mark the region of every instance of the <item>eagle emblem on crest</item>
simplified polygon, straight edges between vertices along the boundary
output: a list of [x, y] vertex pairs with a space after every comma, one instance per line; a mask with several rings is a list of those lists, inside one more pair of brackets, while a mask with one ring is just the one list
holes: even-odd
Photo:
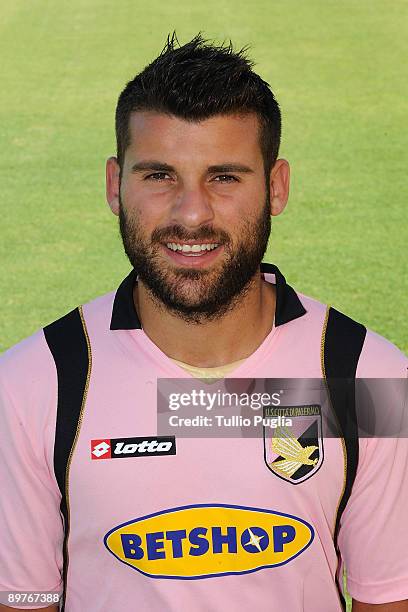
[[293, 427], [281, 426], [273, 430], [264, 427], [265, 461], [269, 469], [278, 476], [294, 484], [298, 484], [311, 477], [319, 468], [323, 460], [323, 450], [320, 406], [302, 406], [300, 407], [287, 407], [279, 410], [285, 410], [285, 416], [289, 416], [293, 423]]

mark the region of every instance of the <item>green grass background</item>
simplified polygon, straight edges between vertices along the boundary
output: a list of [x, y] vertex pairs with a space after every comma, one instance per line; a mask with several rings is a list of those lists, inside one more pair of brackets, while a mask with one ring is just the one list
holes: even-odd
[[407, 232], [407, 116], [408, 82], [405, 65], [408, 54], [407, 1], [329, 0], [244, 1], [208, 0], [202, 3], [123, 0], [119, 3], [93, 0], [50, 1], [46, 0], [13, 0], [0, 8], [0, 49], [2, 77], [0, 117], [1, 215], [1, 284], [0, 351], [78, 305], [115, 288], [129, 268], [119, 241], [117, 223], [104, 202], [104, 159], [115, 151], [113, 120], [117, 96], [124, 84], [162, 49], [167, 33], [176, 28], [180, 41], [184, 43], [200, 30], [217, 41], [231, 38], [238, 47], [250, 43], [258, 72], [272, 85], [283, 110], [283, 144], [281, 153], [292, 165], [292, 184], [289, 205], [283, 216], [275, 219], [267, 259], [278, 264], [294, 287], [353, 316], [406, 350], [408, 346], [406, 303], [408, 284], [406, 256]]
[[121, 0], [120, 4], [101, 0], [16, 0], [2, 4], [0, 11], [1, 102], [0, 115], [1, 217], [1, 290], [0, 351], [76, 306], [116, 287], [129, 268], [120, 244], [117, 223], [104, 202], [104, 159], [114, 152], [113, 116], [117, 97], [124, 84], [162, 49], [167, 33], [176, 28], [180, 41], [184, 43], [200, 30], [217, 41], [231, 38], [238, 47], [249, 43], [260, 74], [272, 85], [283, 110], [283, 144], [281, 153], [292, 165], [292, 183], [289, 207], [274, 223], [267, 260], [276, 262], [296, 289], [337, 307], [396, 343], [403, 351], [408, 349], [406, 302], [408, 285], [406, 255], [407, 233], [407, 106], [408, 6], [406, 0], [325, 0], [245, 1], [207, 0], [203, 2]]

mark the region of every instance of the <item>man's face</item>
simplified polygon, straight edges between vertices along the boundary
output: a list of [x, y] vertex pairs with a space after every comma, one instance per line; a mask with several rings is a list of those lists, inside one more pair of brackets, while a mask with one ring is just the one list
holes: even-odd
[[201, 122], [188, 122], [172, 116], [150, 112], [139, 112], [132, 115], [130, 121], [131, 142], [126, 151], [122, 172], [119, 200], [120, 229], [125, 250], [140, 279], [157, 301], [189, 323], [198, 323], [216, 319], [232, 308], [249, 289], [251, 280], [257, 272], [268, 243], [271, 210], [258, 134], [258, 121], [255, 115], [237, 116], [217, 116]]

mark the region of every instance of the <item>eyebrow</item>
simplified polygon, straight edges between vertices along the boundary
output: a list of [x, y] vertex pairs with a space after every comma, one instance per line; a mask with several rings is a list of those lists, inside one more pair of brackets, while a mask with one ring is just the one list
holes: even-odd
[[174, 172], [175, 168], [163, 162], [152, 160], [147, 160], [145, 161], [141, 161], [134, 164], [131, 168], [132, 172], [139, 172], [147, 170], [151, 170], [163, 172]]
[[226, 164], [210, 166], [207, 171], [211, 174], [218, 173], [253, 173], [254, 170], [247, 166], [239, 164], [231, 163], [226, 163]]
[[[166, 163], [154, 160], [143, 160], [132, 165], [131, 172], [140, 172], [148, 170], [152, 170], [158, 172], [176, 172], [174, 167]], [[255, 171], [248, 166], [234, 163], [226, 163], [219, 165], [213, 165], [207, 168], [207, 174], [226, 173], [252, 173]]]

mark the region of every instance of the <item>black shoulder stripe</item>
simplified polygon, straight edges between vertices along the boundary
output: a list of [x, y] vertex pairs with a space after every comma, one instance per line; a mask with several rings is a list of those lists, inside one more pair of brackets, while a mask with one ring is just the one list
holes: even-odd
[[347, 470], [345, 490], [339, 506], [336, 522], [335, 537], [337, 537], [340, 518], [348, 500], [357, 470], [358, 460], [358, 433], [355, 400], [355, 378], [358, 362], [366, 335], [366, 328], [335, 309], [330, 307], [325, 336], [324, 364], [326, 381], [328, 386], [331, 402], [336, 415], [345, 444], [347, 456]]
[[65, 489], [66, 467], [76, 433], [78, 421], [85, 389], [89, 363], [88, 352], [88, 347], [80, 313], [78, 308], [44, 328], [44, 335], [55, 362], [58, 380], [58, 404], [54, 454], [54, 467], [56, 477], [62, 496], [65, 497]]
[[[358, 435], [355, 400], [355, 378], [358, 362], [366, 335], [366, 328], [335, 309], [330, 307], [325, 336], [324, 367], [332, 405], [338, 420], [347, 450], [347, 477], [345, 491], [341, 501], [337, 518], [337, 523], [350, 495], [358, 464]], [[336, 525], [336, 536], [338, 529], [338, 525]]]
[[[350, 496], [357, 471], [359, 456], [359, 448], [355, 398], [355, 378], [359, 359], [366, 335], [366, 328], [360, 324], [333, 308], [329, 308], [328, 316], [324, 339], [324, 372], [332, 406], [336, 416], [344, 442], [346, 457], [346, 470], [344, 490], [337, 511], [334, 533], [334, 544], [338, 555], [338, 536], [341, 517]], [[341, 591], [339, 582], [342, 578], [337, 576], [339, 594], [345, 610], [345, 601]]]
[[56, 430], [55, 435], [54, 458], [54, 472], [62, 495], [60, 508], [64, 519], [65, 534], [63, 547], [64, 567], [64, 590], [62, 600], [62, 611], [65, 606], [66, 580], [68, 565], [67, 545], [70, 527], [69, 506], [69, 499], [67, 493], [67, 477], [71, 452], [74, 446], [89, 374], [90, 364], [88, 342], [83, 322], [81, 309], [77, 308], [44, 328], [44, 335], [55, 362], [57, 373], [58, 388]]
[[325, 370], [327, 378], [355, 378], [358, 362], [364, 342], [366, 334], [366, 328], [361, 324], [355, 321], [332, 307], [330, 307], [325, 338]]

